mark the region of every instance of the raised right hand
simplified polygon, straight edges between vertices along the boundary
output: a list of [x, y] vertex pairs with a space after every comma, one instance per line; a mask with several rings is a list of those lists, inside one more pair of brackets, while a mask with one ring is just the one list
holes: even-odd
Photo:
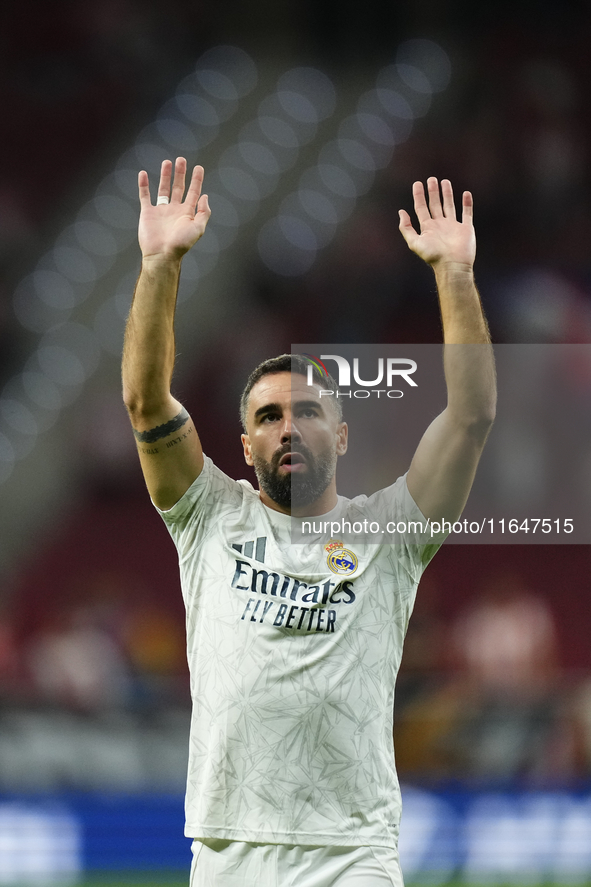
[[175, 164], [174, 179], [171, 192], [172, 164], [170, 160], [163, 160], [157, 197], [170, 197], [169, 204], [152, 205], [150, 196], [148, 174], [143, 170], [139, 173], [138, 180], [141, 209], [139, 225], [139, 243], [144, 259], [154, 257], [180, 259], [203, 234], [211, 213], [208, 203], [207, 195], [201, 195], [201, 191], [204, 173], [203, 167], [195, 166], [186, 196], [183, 200], [187, 164], [185, 158], [178, 157]]

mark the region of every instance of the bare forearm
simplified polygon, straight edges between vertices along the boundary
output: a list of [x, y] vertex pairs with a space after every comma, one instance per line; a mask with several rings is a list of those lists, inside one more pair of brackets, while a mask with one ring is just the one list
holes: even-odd
[[180, 260], [149, 257], [143, 262], [126, 327], [122, 367], [123, 397], [129, 412], [147, 414], [158, 411], [169, 398], [175, 353], [174, 338], [174, 316], [180, 269]]
[[480, 456], [494, 417], [496, 400], [496, 385], [493, 354], [489, 333], [472, 272], [476, 251], [476, 242], [473, 224], [473, 200], [470, 191], [462, 192], [462, 221], [457, 221], [451, 181], [443, 179], [440, 185], [434, 176], [427, 181], [429, 206], [426, 202], [424, 187], [419, 181], [413, 184], [414, 208], [421, 227], [418, 235], [405, 209], [400, 211], [400, 229], [410, 248], [433, 268], [436, 276], [444, 333], [444, 361], [448, 400], [447, 408], [433, 420], [420, 442], [408, 473], [408, 487], [422, 513], [433, 520], [456, 520], [466, 503]]
[[472, 266], [468, 264], [454, 263], [442, 263], [434, 268], [437, 285], [445, 344], [490, 344], [490, 334], [474, 278]]
[[448, 397], [448, 409], [453, 415], [455, 421], [473, 427], [478, 434], [486, 436], [494, 418], [496, 405], [496, 381], [493, 350], [490, 341], [490, 335], [471, 266], [451, 263], [435, 268], [443, 327], [445, 347], [444, 360]]

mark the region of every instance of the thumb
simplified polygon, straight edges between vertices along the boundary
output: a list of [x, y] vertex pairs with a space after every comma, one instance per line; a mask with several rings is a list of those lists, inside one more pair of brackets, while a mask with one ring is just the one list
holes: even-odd
[[209, 206], [208, 198], [208, 194], [203, 194], [199, 199], [197, 207], [197, 212], [207, 214], [208, 218], [211, 214], [211, 210]]
[[411, 246], [419, 236], [412, 224], [409, 214], [404, 210], [399, 210], [399, 229], [408, 245]]

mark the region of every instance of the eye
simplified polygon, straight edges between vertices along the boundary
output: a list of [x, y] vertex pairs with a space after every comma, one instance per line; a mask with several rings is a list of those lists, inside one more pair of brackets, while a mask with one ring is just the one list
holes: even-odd
[[300, 412], [300, 416], [304, 418], [314, 418], [318, 415], [318, 411], [312, 407], [306, 407]]

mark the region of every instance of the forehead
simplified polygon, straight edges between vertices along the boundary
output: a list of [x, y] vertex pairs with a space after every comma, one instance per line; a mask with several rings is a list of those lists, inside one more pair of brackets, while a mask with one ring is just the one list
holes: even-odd
[[253, 387], [249, 396], [249, 413], [268, 403], [273, 403], [281, 405], [290, 405], [292, 401], [301, 399], [314, 400], [321, 403], [320, 392], [320, 386], [316, 384], [309, 386], [305, 376], [295, 373], [282, 372], [264, 375]]

